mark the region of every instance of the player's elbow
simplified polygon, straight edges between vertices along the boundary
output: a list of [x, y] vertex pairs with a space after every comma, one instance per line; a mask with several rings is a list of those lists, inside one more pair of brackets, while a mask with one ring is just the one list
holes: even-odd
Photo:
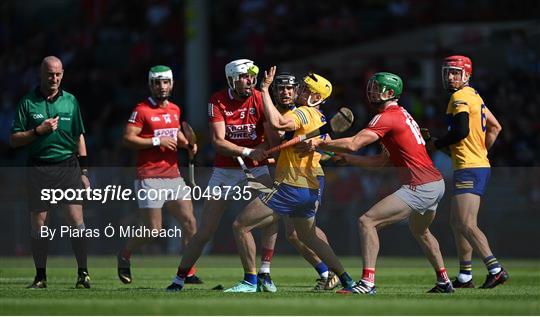
[[497, 135], [502, 131], [502, 127], [501, 125], [497, 123], [498, 124], [490, 125], [488, 128], [488, 129], [490, 132], [491, 133]]
[[122, 139], [122, 144], [126, 147], [130, 149], [134, 149], [135, 148], [134, 143], [130, 136], [131, 135], [124, 135]]
[[466, 138], [469, 134], [469, 129], [468, 127], [464, 127], [466, 128], [458, 129], [455, 132], [455, 139], [457, 140], [456, 142], [460, 141]]

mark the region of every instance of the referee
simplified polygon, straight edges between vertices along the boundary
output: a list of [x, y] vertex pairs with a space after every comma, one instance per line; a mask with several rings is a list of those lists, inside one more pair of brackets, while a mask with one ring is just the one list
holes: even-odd
[[[78, 102], [74, 96], [60, 88], [63, 75], [62, 62], [57, 57], [49, 56], [44, 58], [41, 64], [40, 85], [23, 97], [18, 106], [11, 132], [10, 142], [12, 147], [28, 146], [29, 150], [27, 181], [28, 198], [31, 223], [31, 247], [36, 270], [34, 282], [28, 288], [47, 288], [46, 266], [48, 247], [48, 238], [41, 237], [40, 229], [47, 224], [47, 212], [51, 207], [49, 202], [41, 200], [41, 189], [81, 189], [89, 186], [85, 140], [83, 134], [85, 132]], [[72, 234], [71, 242], [78, 265], [78, 276], [75, 288], [90, 288], [90, 280], [87, 267], [87, 244], [83, 234]], [[82, 201], [71, 200], [58, 202], [65, 205], [67, 223], [71, 226], [72, 231], [77, 230], [83, 233], [85, 228], [83, 218]]]

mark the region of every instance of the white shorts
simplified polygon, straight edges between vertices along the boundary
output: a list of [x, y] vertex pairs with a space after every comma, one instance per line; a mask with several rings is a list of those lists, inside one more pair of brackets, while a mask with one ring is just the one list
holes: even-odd
[[191, 191], [181, 176], [177, 178], [150, 178], [139, 180], [138, 179], [134, 181], [134, 185], [139, 208], [162, 208], [165, 202], [176, 200], [191, 200]]
[[404, 185], [398, 190], [394, 194], [403, 201], [410, 207], [422, 215], [427, 211], [436, 211], [437, 207], [445, 192], [445, 185], [444, 180], [440, 180], [416, 186]]
[[[208, 183], [209, 190], [213, 192], [213, 188], [218, 187], [230, 186], [231, 188], [235, 188], [229, 191], [225, 190], [221, 192], [223, 193], [228, 192], [228, 194], [222, 194], [220, 198], [223, 199], [227, 199], [235, 192], [237, 192], [237, 188], [233, 187], [243, 187], [247, 185], [246, 180], [246, 175], [241, 169], [223, 168], [214, 167], [211, 177]], [[267, 165], [264, 166], [252, 167], [251, 166], [250, 170], [254, 177], [258, 178], [265, 175], [270, 175]]]

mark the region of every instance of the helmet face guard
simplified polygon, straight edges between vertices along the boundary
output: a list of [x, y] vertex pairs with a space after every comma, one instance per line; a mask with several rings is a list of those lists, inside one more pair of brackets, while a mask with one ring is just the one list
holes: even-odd
[[[311, 73], [304, 77], [304, 78], [298, 89], [298, 96], [304, 99], [307, 94], [306, 105], [309, 106], [314, 107], [326, 101], [327, 98], [329, 98], [332, 92], [332, 84], [325, 78], [319, 75]], [[312, 97], [317, 94], [321, 97], [316, 101], [312, 101]]]
[[[403, 89], [403, 85], [402, 81], [400, 77], [394, 74], [385, 72], [381, 72], [373, 75], [368, 81], [366, 88], [366, 95], [369, 102], [373, 104], [380, 104], [392, 100], [398, 100], [402, 93]], [[390, 95], [390, 89], [392, 92]]]
[[[468, 84], [468, 83], [472, 74], [472, 63], [469, 57], [459, 55], [450, 56], [445, 58], [441, 71], [442, 81], [444, 89], [451, 91], [455, 91], [459, 89]], [[460, 81], [457, 85], [453, 86], [449, 78], [452, 73], [454, 78], [460, 78]], [[459, 70], [460, 74], [456, 74]]]
[[[294, 104], [298, 95], [298, 87], [299, 85], [294, 75], [287, 73], [281, 73], [276, 76], [271, 86], [272, 90], [273, 97], [278, 106], [282, 108], [287, 108]], [[292, 96], [283, 98], [281, 93], [285, 94], [287, 90], [292, 90]], [[286, 103], [282, 101], [284, 99], [290, 99], [290, 102]]]
[[[245, 59], [238, 59], [240, 60], [235, 60], [229, 63], [225, 66], [225, 73], [227, 81], [228, 87], [242, 97], [249, 97], [251, 94], [251, 89], [254, 88], [257, 82], [257, 77], [259, 69], [251, 60]], [[245, 87], [237, 87], [236, 84], [241, 78], [241, 76], [248, 76], [252, 80], [250, 85]]]

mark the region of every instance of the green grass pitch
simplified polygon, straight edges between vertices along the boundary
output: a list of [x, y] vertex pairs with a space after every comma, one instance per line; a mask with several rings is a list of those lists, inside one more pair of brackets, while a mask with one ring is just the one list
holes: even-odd
[[[178, 259], [174, 257], [136, 256], [132, 259], [134, 282], [130, 285], [123, 285], [116, 277], [116, 261], [114, 257], [90, 257], [89, 262], [92, 286], [90, 290], [74, 289], [76, 274], [74, 259], [70, 257], [50, 257], [48, 264], [48, 288], [44, 290], [28, 290], [24, 288], [31, 282], [34, 272], [31, 258], [0, 258], [0, 314], [5, 315], [536, 315], [540, 314], [540, 260], [504, 260], [504, 264], [511, 277], [506, 284], [491, 290], [473, 289], [458, 290], [453, 294], [425, 294], [434, 284], [434, 274], [424, 258], [379, 258], [377, 273], [378, 292], [377, 296], [340, 295], [333, 292], [315, 293], [309, 291], [315, 284], [316, 272], [298, 256], [276, 256], [273, 261], [272, 276], [278, 288], [278, 293], [231, 294], [210, 289], [219, 284], [229, 288], [244, 276], [239, 259], [232, 256], [203, 256], [198, 264], [198, 274], [206, 283], [201, 285], [189, 285], [180, 293], [168, 293], [164, 291], [175, 273]], [[355, 279], [359, 279], [361, 261], [359, 257], [343, 257], [343, 262]], [[485, 270], [480, 260], [474, 260], [475, 283], [481, 284], [484, 279]], [[454, 275], [457, 270], [455, 259], [447, 259], [450, 275]]]

